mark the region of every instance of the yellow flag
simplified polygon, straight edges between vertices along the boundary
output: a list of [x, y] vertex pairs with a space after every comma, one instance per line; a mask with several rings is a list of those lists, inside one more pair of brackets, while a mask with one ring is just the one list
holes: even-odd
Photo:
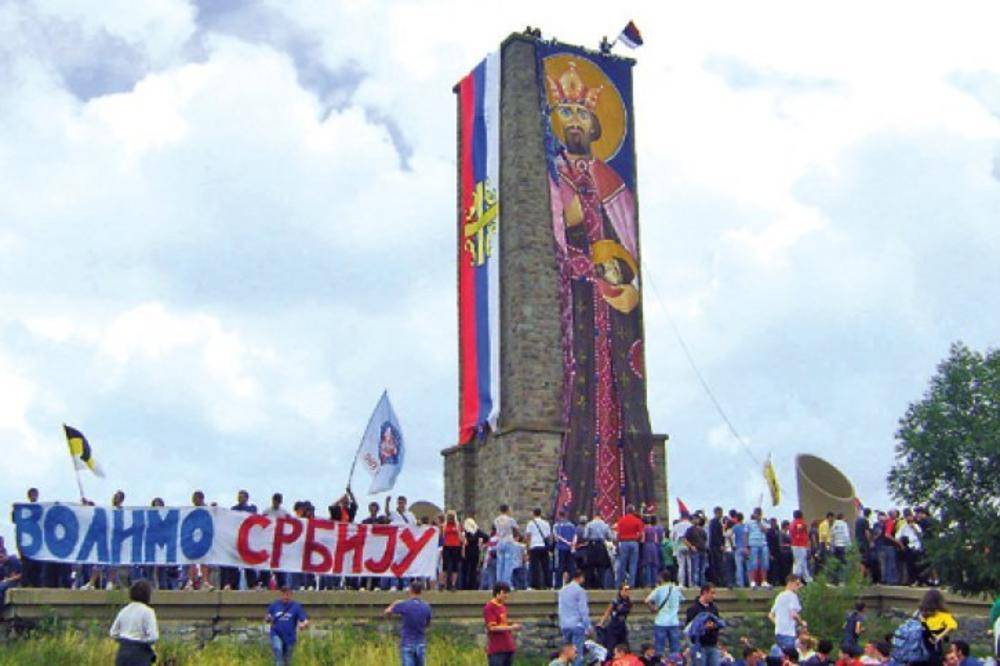
[[781, 488], [779, 483], [770, 457], [769, 456], [763, 467], [763, 474], [768, 486], [773, 506], [777, 506], [780, 502], [781, 498]]

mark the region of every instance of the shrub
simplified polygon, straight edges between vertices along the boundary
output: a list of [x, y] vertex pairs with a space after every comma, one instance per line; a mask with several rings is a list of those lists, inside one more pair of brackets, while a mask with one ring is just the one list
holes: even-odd
[[[826, 566], [814, 575], [813, 582], [803, 587], [799, 592], [802, 608], [802, 616], [808, 624], [811, 635], [819, 639], [830, 639], [836, 647], [840, 644], [847, 615], [851, 610], [860, 596], [865, 582], [858, 551], [853, 547], [848, 550], [845, 565], [831, 556], [827, 559]], [[831, 584], [831, 578], [844, 581], [838, 585]]]

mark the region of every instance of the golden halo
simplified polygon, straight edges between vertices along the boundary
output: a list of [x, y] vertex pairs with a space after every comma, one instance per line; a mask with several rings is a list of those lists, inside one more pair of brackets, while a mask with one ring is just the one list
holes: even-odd
[[[556, 80], [567, 70], [570, 62], [575, 63], [577, 72], [588, 89], [603, 86], [594, 113], [599, 119], [602, 132], [601, 137], [591, 145], [591, 149], [594, 156], [604, 161], [612, 159], [619, 151], [625, 138], [627, 111], [619, 91], [613, 82], [596, 63], [579, 54], [561, 53], [544, 58], [544, 70], [546, 76]], [[555, 136], [560, 142], [564, 143], [562, 132], [553, 112], [550, 116], [550, 125]]]

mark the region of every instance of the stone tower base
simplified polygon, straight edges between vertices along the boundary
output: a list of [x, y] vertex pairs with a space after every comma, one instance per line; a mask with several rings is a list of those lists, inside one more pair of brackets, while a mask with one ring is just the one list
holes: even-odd
[[[457, 509], [465, 515], [473, 514], [485, 530], [498, 512], [499, 504], [508, 504], [514, 517], [523, 523], [534, 508], [541, 508], [545, 517], [549, 518], [553, 507], [562, 431], [516, 430], [489, 435], [483, 441], [475, 440], [463, 446], [455, 446], [444, 450], [445, 509]], [[661, 524], [669, 525], [669, 511], [667, 494], [666, 435], [654, 435], [654, 455], [657, 511]]]

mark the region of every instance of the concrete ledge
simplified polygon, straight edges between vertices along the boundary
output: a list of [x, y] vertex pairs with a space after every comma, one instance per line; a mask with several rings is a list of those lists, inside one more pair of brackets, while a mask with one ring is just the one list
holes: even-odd
[[[93, 591], [21, 588], [9, 590], [2, 618], [6, 620], [34, 620], [49, 617], [65, 619], [109, 619], [128, 601], [126, 591]], [[278, 596], [272, 591], [167, 591], [154, 593], [153, 601], [158, 617], [164, 620], [197, 620], [220, 621], [261, 620], [267, 605]], [[315, 619], [377, 619], [390, 602], [403, 596], [402, 592], [320, 591], [299, 591], [294, 596]], [[484, 591], [459, 591], [455, 592], [425, 592], [424, 599], [434, 607], [435, 618], [478, 619], [490, 594]], [[925, 592], [925, 588], [871, 586], [860, 596], [872, 611], [914, 610]], [[555, 591], [520, 591], [512, 594], [508, 602], [511, 618], [541, 620], [557, 615], [557, 596]], [[722, 589], [717, 592], [716, 601], [723, 613], [755, 614], [767, 612], [777, 589], [736, 590]], [[964, 597], [948, 594], [948, 603], [954, 614], [966, 616], [988, 616], [993, 601], [982, 597]], [[590, 605], [595, 617], [599, 616], [615, 594], [612, 590], [589, 591]], [[633, 590], [633, 598], [641, 601], [649, 590]], [[698, 594], [695, 589], [687, 589], [684, 596], [690, 600]]]

